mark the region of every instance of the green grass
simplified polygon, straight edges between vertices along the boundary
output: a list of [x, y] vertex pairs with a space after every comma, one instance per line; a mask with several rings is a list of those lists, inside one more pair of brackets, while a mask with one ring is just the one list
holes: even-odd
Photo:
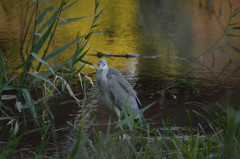
[[[198, 129], [194, 131], [191, 128], [187, 133], [180, 130], [176, 131], [171, 129], [171, 125], [164, 131], [147, 129], [145, 132], [139, 131], [138, 127], [131, 122], [131, 126], [127, 123], [123, 121], [117, 123], [113, 129], [111, 129], [111, 120], [110, 120], [105, 134], [99, 130], [97, 123], [94, 124], [94, 119], [93, 119], [84, 130], [81, 126], [78, 129], [78, 134], [68, 158], [184, 158], [194, 159], [207, 158], [240, 158], [240, 138], [239, 134], [240, 126], [239, 122], [240, 120], [240, 112], [229, 108], [227, 110], [223, 110], [228, 114], [226, 115], [216, 114], [222, 119], [226, 119], [224, 123], [218, 119], [205, 125], [199, 125]], [[95, 127], [90, 127], [93, 123]], [[119, 127], [123, 128], [119, 132]], [[119, 138], [125, 135], [125, 138]], [[222, 128], [218, 127], [222, 124]], [[210, 113], [217, 113], [208, 111]]]
[[[68, 3], [69, 1], [62, 0], [59, 4], [59, 6], [48, 6], [49, 3], [40, 0], [34, 1], [30, 0], [26, 0], [23, 8], [22, 19], [19, 58], [12, 58], [13, 53], [8, 53], [6, 58], [0, 49], [0, 150], [0, 158], [8, 158], [14, 154], [27, 150], [17, 148], [23, 137], [34, 132], [38, 132], [42, 139], [42, 143], [40, 143], [34, 153], [37, 156], [44, 156], [45, 149], [48, 143], [48, 134], [52, 125], [54, 118], [49, 102], [54, 95], [68, 91], [71, 96], [79, 103], [79, 101], [74, 95], [68, 83], [73, 78], [81, 72], [85, 64], [91, 64], [84, 59], [84, 57], [88, 51], [87, 45], [92, 35], [95, 33], [96, 23], [103, 10], [98, 11], [99, 1], [95, 1], [94, 11], [93, 15], [69, 19], [61, 20], [61, 14], [65, 11], [70, 9], [78, 0]], [[49, 49], [59, 25], [68, 25], [68, 24], [88, 17], [92, 17], [92, 24], [88, 32], [82, 35], [76, 35], [76, 38], [64, 45], [50, 52]], [[74, 45], [76, 46], [74, 51], [72, 52], [72, 56], [56, 66], [51, 66], [49, 61], [53, 58], [65, 53], [64, 51]], [[83, 67], [75, 70], [75, 66], [80, 63]], [[53, 79], [57, 79], [61, 82], [57, 82]], [[33, 130], [28, 130], [30, 126]], [[39, 7], [40, 6], [45, 6], [45, 8]], [[31, 33], [33, 29], [34, 34]]]

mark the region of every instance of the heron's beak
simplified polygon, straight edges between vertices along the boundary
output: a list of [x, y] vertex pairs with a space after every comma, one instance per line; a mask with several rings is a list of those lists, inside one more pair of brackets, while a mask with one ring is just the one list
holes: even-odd
[[99, 71], [103, 68], [104, 64], [100, 64], [98, 68], [98, 72]]

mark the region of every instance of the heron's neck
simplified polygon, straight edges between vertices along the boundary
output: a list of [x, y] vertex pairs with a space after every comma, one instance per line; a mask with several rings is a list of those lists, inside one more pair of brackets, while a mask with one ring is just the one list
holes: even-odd
[[107, 66], [104, 67], [100, 70], [101, 74], [101, 75], [105, 77], [107, 75], [109, 67], [105, 67]]

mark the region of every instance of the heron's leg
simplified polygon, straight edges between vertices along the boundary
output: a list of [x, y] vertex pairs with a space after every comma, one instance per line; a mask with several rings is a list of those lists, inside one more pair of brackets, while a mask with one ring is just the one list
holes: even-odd
[[118, 107], [114, 105], [113, 107], [115, 112], [118, 117], [119, 117], [121, 112], [120, 111]]

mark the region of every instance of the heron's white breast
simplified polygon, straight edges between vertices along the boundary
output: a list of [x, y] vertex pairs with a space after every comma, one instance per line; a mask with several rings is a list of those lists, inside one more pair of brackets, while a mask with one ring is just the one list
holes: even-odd
[[99, 86], [98, 86], [101, 93], [104, 93], [104, 91], [108, 90], [108, 86], [109, 88], [108, 83], [107, 77], [108, 69], [109, 68], [105, 69], [102, 69], [101, 72], [99, 72], [97, 76], [98, 80]]

